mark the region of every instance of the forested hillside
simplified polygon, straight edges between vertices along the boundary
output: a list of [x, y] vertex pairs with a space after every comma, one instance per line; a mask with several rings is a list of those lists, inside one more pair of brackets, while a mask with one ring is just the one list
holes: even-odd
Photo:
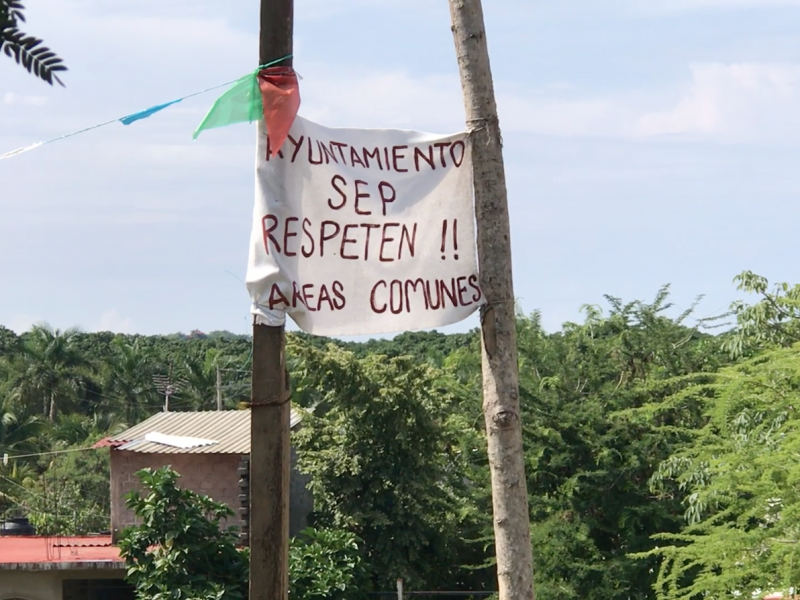
[[[650, 301], [624, 301], [608, 296], [602, 305], [586, 305], [582, 323], [566, 323], [558, 332], [544, 332], [538, 314], [518, 316], [520, 379], [537, 596], [542, 599], [706, 598], [790, 588], [800, 579], [795, 512], [800, 511], [797, 418], [800, 378], [800, 288], [782, 285], [772, 290], [764, 279], [747, 272], [739, 278], [740, 288], [758, 295], [752, 305], [734, 304], [729, 320], [734, 328], [714, 329], [674, 310], [665, 287]], [[295, 404], [307, 411], [305, 425], [295, 437], [302, 470], [311, 475], [315, 502], [314, 525], [321, 530], [343, 530], [355, 535], [371, 587], [388, 590], [402, 576], [410, 589], [493, 589], [491, 500], [482, 425], [479, 339], [473, 334], [410, 333], [357, 345], [293, 334], [287, 343]], [[42, 532], [81, 533], [108, 528], [107, 450], [85, 450], [97, 440], [164, 409], [166, 386], [172, 386], [169, 410], [214, 410], [219, 397], [225, 409], [238, 409], [249, 396], [250, 339], [224, 332], [139, 336], [59, 331], [40, 324], [20, 336], [0, 327], [0, 454], [0, 503], [7, 514], [26, 513]]]

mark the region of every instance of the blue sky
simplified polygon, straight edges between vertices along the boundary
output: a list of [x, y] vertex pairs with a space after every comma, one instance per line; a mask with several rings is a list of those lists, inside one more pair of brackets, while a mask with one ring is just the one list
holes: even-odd
[[[800, 0], [495, 0], [484, 3], [503, 134], [511, 211], [516, 293], [525, 312], [541, 309], [547, 329], [578, 318], [582, 303], [603, 303], [603, 295], [650, 300], [662, 284], [672, 283], [674, 303], [681, 309], [705, 293], [698, 317], [722, 312], [737, 295], [732, 277], [747, 268], [776, 281], [800, 282], [795, 263], [800, 210]], [[217, 94], [212, 91], [128, 127], [114, 125], [0, 162], [0, 323], [21, 332], [42, 319], [60, 327], [147, 333], [226, 329], [243, 334], [249, 330], [249, 300], [243, 284], [252, 214], [254, 126], [242, 125], [208, 132], [192, 143], [191, 134]], [[210, 0], [40, 0], [29, 3], [27, 30], [43, 38], [67, 60], [66, 89], [50, 88], [0, 56], [0, 153], [125, 114], [236, 78], [256, 64], [258, 3], [251, 0], [221, 4]], [[329, 126], [398, 127], [447, 133], [463, 129], [463, 111], [446, 0], [296, 0], [295, 67], [302, 76], [303, 115]], [[478, 324], [475, 318], [444, 330], [463, 331]]]

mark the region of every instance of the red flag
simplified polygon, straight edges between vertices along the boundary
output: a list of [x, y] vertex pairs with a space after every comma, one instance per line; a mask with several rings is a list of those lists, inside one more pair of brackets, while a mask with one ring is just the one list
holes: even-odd
[[300, 104], [300, 99], [297, 75], [292, 67], [270, 67], [259, 71], [258, 80], [262, 98], [264, 117], [270, 142], [268, 146], [272, 157], [276, 156], [287, 136], [298, 112]]

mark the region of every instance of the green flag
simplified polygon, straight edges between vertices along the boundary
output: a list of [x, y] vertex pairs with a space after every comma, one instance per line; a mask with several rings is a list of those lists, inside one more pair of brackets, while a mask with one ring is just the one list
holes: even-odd
[[262, 117], [263, 112], [262, 99], [256, 72], [252, 72], [238, 80], [223, 94], [216, 100], [193, 134], [195, 140], [203, 130], [220, 127], [242, 122], [252, 122]]

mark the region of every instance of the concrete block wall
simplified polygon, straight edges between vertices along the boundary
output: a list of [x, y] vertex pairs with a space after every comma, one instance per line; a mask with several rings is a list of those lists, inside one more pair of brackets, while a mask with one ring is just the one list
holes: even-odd
[[[235, 513], [224, 525], [236, 526], [241, 531], [239, 511], [239, 477], [238, 472], [241, 456], [236, 454], [174, 454], [142, 453], [112, 449], [110, 461], [111, 483], [111, 525], [113, 542], [117, 541], [120, 532], [126, 527], [135, 524], [135, 516], [125, 505], [125, 497], [131, 490], [139, 488], [136, 472], [146, 467], [158, 468], [169, 464], [180, 476], [179, 485], [228, 505]], [[290, 506], [290, 536], [295, 536], [308, 525], [308, 515], [313, 509], [313, 497], [306, 487], [310, 478], [296, 470], [297, 455], [293, 447], [291, 453]]]
[[144, 468], [159, 468], [168, 464], [180, 475], [179, 486], [206, 495], [219, 502], [225, 503], [237, 513], [230, 520], [228, 524], [238, 526], [238, 468], [240, 456], [236, 454], [176, 454], [138, 453], [130, 451], [112, 449], [110, 462], [111, 480], [111, 519], [112, 535], [115, 541], [120, 533], [125, 527], [135, 524], [135, 516], [125, 505], [125, 497], [131, 490], [139, 488], [139, 481], [135, 473]]

